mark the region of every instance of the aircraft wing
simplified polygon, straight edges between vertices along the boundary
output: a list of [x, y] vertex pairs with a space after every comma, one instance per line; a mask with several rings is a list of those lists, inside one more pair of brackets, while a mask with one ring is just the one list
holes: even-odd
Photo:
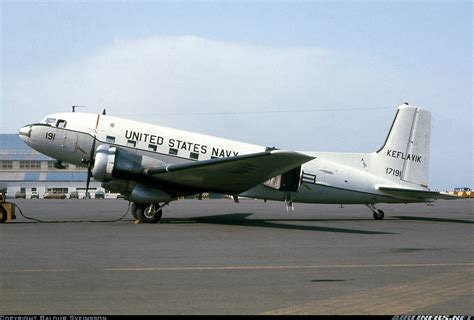
[[392, 196], [402, 199], [411, 200], [422, 200], [431, 201], [439, 199], [452, 200], [459, 199], [459, 197], [446, 193], [436, 191], [424, 190], [405, 188], [386, 186], [378, 186], [377, 189]]
[[297, 167], [315, 158], [301, 153], [279, 150], [268, 151], [226, 158], [219, 158], [203, 161], [181, 164], [173, 164], [165, 167], [151, 168], [144, 169], [144, 174], [156, 180], [175, 185], [193, 189], [233, 194], [237, 194], [247, 190], [269, 179], [279, 175]]

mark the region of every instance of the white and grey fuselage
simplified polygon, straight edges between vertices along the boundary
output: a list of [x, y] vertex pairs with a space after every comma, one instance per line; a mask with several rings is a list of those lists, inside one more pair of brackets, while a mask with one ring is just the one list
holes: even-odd
[[[302, 164], [299, 171], [298, 186], [291, 191], [282, 190], [278, 176], [241, 193], [242, 196], [262, 199], [311, 203], [362, 204], [409, 202], [425, 202], [431, 199], [412, 196], [406, 193], [398, 194], [384, 190], [383, 185], [393, 189], [429, 191], [427, 187], [429, 153], [430, 113], [420, 108], [409, 106], [400, 106], [384, 145], [375, 153], [350, 153], [300, 152], [315, 158]], [[186, 163], [221, 158], [231, 157], [267, 151], [267, 147], [230, 140], [106, 115], [83, 113], [56, 113], [47, 116], [41, 123], [28, 125], [20, 129], [20, 137], [34, 149], [51, 157], [69, 163], [84, 166], [93, 158], [98, 147], [102, 145], [115, 146], [126, 150], [131, 153], [155, 159], [164, 164]]]

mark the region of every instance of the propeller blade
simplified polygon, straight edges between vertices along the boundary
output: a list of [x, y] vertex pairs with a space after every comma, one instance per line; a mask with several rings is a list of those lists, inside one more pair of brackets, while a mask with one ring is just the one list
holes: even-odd
[[85, 195], [86, 199], [90, 199], [89, 189], [90, 181], [90, 180], [92, 176], [92, 170], [94, 163], [94, 158], [93, 160], [95, 150], [96, 138], [94, 135], [93, 140], [92, 146], [91, 148], [88, 166], [87, 176], [86, 185], [86, 193]]

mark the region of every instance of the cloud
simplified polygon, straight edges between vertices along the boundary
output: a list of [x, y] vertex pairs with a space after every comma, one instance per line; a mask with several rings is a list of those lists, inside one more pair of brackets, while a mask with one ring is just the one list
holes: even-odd
[[[30, 120], [21, 115], [21, 122], [15, 119], [2, 123], [13, 132], [26, 121], [36, 121], [48, 113], [70, 110], [70, 105], [87, 105], [87, 112], [100, 112], [102, 107], [107, 106], [110, 114], [125, 115], [142, 120], [150, 120], [149, 114], [244, 111], [294, 110], [336, 107], [350, 107], [363, 105], [366, 100], [365, 88], [374, 87], [379, 81], [377, 73], [359, 68], [360, 61], [353, 61], [332, 50], [321, 48], [266, 47], [254, 45], [210, 40], [193, 36], [175, 37], [153, 37], [137, 40], [119, 39], [79, 60], [38, 73], [7, 80], [5, 104], [27, 111]], [[259, 123], [243, 122], [224, 115], [210, 127], [204, 117], [167, 117], [153, 116], [152, 121], [166, 125], [202, 129], [207, 133], [219, 134], [224, 128], [231, 129], [226, 134], [234, 138], [243, 136], [239, 134], [234, 136], [232, 132], [260, 128], [262, 121], [267, 128], [268, 138], [274, 138], [274, 133], [281, 133], [281, 126], [288, 126], [289, 122], [307, 119], [308, 114], [276, 114], [258, 115]], [[309, 114], [314, 119], [311, 124], [331, 130], [327, 115]], [[255, 143], [284, 143], [289, 141], [271, 141], [263, 139]], [[355, 104], [348, 106], [347, 96], [351, 96]], [[245, 139], [251, 141], [253, 131]]]
[[[137, 112], [166, 111], [172, 109], [178, 112], [194, 110], [198, 107], [208, 111], [228, 109], [245, 106], [274, 107], [277, 101], [289, 102], [300, 96], [307, 97], [317, 84], [321, 70], [329, 54], [327, 50], [314, 48], [303, 49], [293, 48], [277, 49], [207, 40], [202, 38], [187, 36], [183, 37], [157, 37], [138, 40], [117, 40], [112, 44], [78, 61], [43, 74], [26, 79], [17, 79], [9, 89], [17, 90], [27, 87], [34, 90], [41, 103], [50, 110], [56, 110], [72, 103], [83, 103], [92, 107], [105, 104], [122, 111], [132, 108]], [[31, 99], [26, 96], [23, 102], [26, 108]]]

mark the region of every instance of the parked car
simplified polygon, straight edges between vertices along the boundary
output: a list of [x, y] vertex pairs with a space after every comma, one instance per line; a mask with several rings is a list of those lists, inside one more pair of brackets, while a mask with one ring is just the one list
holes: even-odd
[[15, 199], [19, 198], [26, 199], [26, 193], [21, 191], [17, 191], [15, 194]]
[[69, 197], [69, 199], [79, 199], [79, 193], [76, 191], [71, 191]]
[[36, 191], [32, 191], [31, 195], [31, 199], [39, 199], [39, 196], [37, 192]]
[[105, 193], [102, 191], [96, 191], [95, 194], [95, 199], [105, 199]]
[[66, 194], [61, 192], [46, 192], [44, 195], [44, 199], [64, 199], [66, 198]]

